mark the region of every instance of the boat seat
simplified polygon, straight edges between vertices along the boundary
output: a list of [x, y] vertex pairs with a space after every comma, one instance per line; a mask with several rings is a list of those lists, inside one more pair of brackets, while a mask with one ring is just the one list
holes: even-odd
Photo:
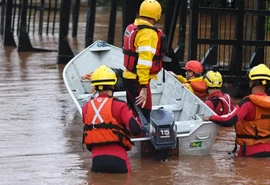
[[[118, 92], [114, 92], [114, 96], [118, 97], [119, 96], [126, 96], [126, 92], [124, 91], [116, 91]], [[151, 93], [152, 95], [155, 94], [160, 94], [163, 93], [158, 90], [152, 89], [151, 89]]]
[[175, 123], [177, 126], [177, 134], [183, 134], [191, 132], [193, 130], [203, 122], [200, 120], [189, 120], [187, 121], [176, 121]]
[[158, 105], [152, 106], [152, 110], [156, 110], [162, 107], [165, 109], [170, 110], [174, 112], [177, 111], [181, 111], [181, 108], [176, 105], [178, 104], [171, 104], [167, 105]]
[[[152, 89], [151, 88], [152, 101], [155, 102], [155, 99], [159, 99], [162, 93], [163, 92], [161, 92], [157, 89], [158, 90]], [[125, 101], [126, 101], [126, 92], [124, 91], [117, 91], [119, 92], [114, 92], [114, 96]]]
[[[89, 99], [91, 95], [92, 94], [86, 93], [84, 94], [78, 94], [78, 96], [76, 97], [78, 101], [85, 102], [87, 102]], [[122, 100], [126, 101], [126, 92], [124, 91], [117, 91], [119, 92], [114, 92], [114, 97], [116, 97]], [[158, 90], [151, 90], [152, 98], [155, 98], [155, 96], [161, 96], [162, 93]]]

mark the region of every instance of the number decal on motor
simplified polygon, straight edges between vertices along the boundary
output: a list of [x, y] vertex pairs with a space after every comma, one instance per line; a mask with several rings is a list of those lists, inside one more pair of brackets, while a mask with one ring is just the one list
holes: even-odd
[[170, 130], [168, 129], [161, 129], [160, 132], [160, 137], [162, 138], [166, 138], [170, 137]]

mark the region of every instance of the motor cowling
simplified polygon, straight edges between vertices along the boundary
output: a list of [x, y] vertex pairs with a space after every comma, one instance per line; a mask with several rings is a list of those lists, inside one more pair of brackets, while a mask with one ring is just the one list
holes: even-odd
[[156, 110], [152, 110], [150, 116], [150, 131], [151, 141], [156, 150], [168, 149], [172, 149], [176, 147], [177, 139], [177, 128], [175, 124], [174, 114], [171, 110], [167, 110], [162, 107]]

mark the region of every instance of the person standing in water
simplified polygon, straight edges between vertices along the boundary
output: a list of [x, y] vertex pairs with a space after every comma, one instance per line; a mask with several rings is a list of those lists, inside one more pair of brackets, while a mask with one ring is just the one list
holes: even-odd
[[95, 87], [96, 91], [98, 91], [98, 96], [90, 99], [82, 108], [82, 113], [84, 128], [83, 141], [89, 151], [92, 152], [92, 171], [102, 173], [106, 172], [113, 173], [123, 173], [130, 172], [131, 169], [127, 152], [132, 149], [132, 143], [130, 139], [131, 135], [137, 136], [142, 133], [141, 125], [136, 119], [125, 102], [114, 97], [113, 98], [113, 93], [117, 79], [115, 72], [110, 68], [104, 65], [102, 65], [94, 71], [91, 77], [91, 85]]
[[206, 102], [205, 100], [205, 104], [213, 110], [216, 114], [221, 115], [230, 113], [234, 108], [233, 102], [231, 97], [229, 94], [225, 93], [222, 92], [220, 88], [222, 87], [223, 83], [222, 75], [217, 71], [213, 71], [211, 70], [207, 72], [204, 78], [205, 82], [207, 86], [207, 90], [208, 96]]
[[213, 115], [209, 117], [205, 117], [204, 120], [210, 120], [219, 125], [225, 127], [230, 127], [235, 125], [236, 137], [236, 144], [240, 145], [240, 148], [238, 152], [238, 156], [247, 157], [270, 157], [270, 97], [265, 93], [266, 89], [269, 85], [270, 79], [270, 69], [263, 64], [259, 64], [251, 69], [248, 74], [249, 85], [251, 94], [243, 99], [236, 107], [231, 113], [224, 115]]

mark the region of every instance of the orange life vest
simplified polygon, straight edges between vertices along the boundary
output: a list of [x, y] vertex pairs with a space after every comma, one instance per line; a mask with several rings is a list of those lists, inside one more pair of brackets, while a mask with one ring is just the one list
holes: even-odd
[[124, 40], [123, 52], [124, 54], [124, 65], [126, 69], [134, 73], [136, 73], [136, 67], [138, 60], [139, 55], [138, 54], [134, 45], [136, 34], [139, 30], [144, 29], [152, 29], [156, 31], [158, 35], [158, 42], [155, 55], [154, 56], [152, 60], [153, 60], [152, 66], [150, 70], [150, 74], [157, 74], [162, 68], [162, 59], [164, 55], [166, 48], [166, 38], [162, 30], [158, 29], [158, 28], [145, 25], [139, 25], [137, 26], [133, 24], [131, 24], [125, 29]]
[[84, 125], [84, 134], [83, 141], [86, 145], [89, 151], [93, 146], [97, 146], [109, 144], [118, 144], [122, 146], [127, 150], [132, 150], [132, 143], [130, 139], [130, 133], [124, 125], [120, 125], [112, 115], [112, 106], [113, 98], [105, 97], [96, 97], [98, 98], [91, 99], [88, 103], [88, 107]]
[[189, 83], [191, 86], [193, 90], [195, 95], [201, 99], [203, 101], [205, 101], [207, 96], [207, 92], [206, 91], [207, 87], [204, 81], [202, 80], [200, 81], [189, 81]]
[[242, 146], [246, 146], [253, 145], [261, 143], [270, 143], [270, 96], [250, 95], [247, 97], [250, 101], [254, 103], [256, 107], [256, 115], [254, 121], [249, 121], [243, 120], [237, 123], [235, 127], [236, 131], [236, 143]]

